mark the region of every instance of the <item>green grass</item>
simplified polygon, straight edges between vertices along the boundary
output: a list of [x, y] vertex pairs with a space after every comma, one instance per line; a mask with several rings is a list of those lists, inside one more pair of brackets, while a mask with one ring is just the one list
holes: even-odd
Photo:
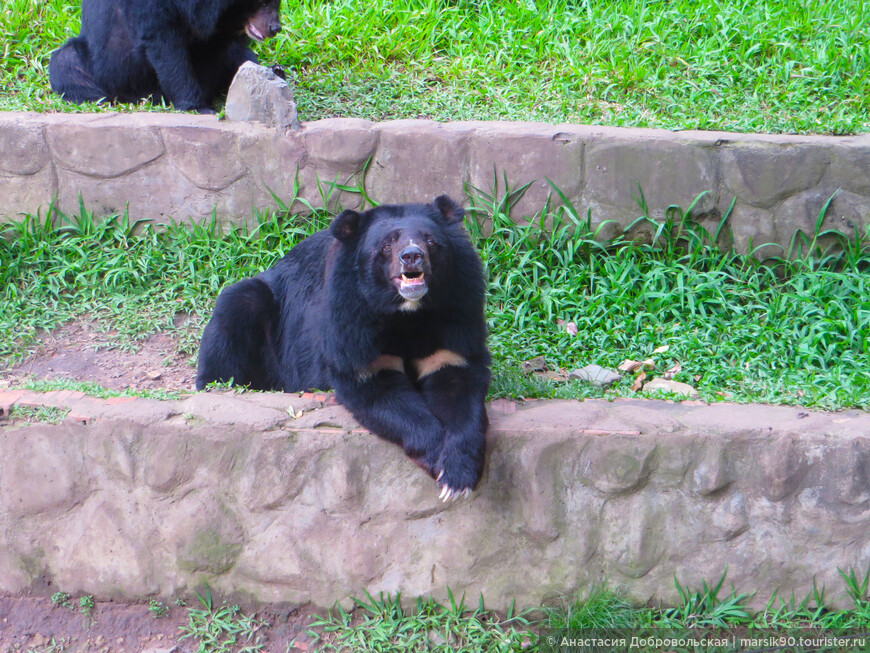
[[48, 406], [33, 407], [15, 405], [11, 411], [11, 417], [15, 420], [21, 420], [29, 422], [37, 422], [53, 424], [58, 424], [62, 422], [70, 412], [70, 409], [59, 408]]
[[[238, 605], [228, 605], [218, 606], [214, 604], [210, 590], [206, 590], [204, 596], [196, 592], [202, 607], [188, 609], [188, 624], [180, 627], [183, 633], [181, 640], [189, 638], [197, 644], [197, 653], [256, 653], [263, 649], [262, 632], [269, 627], [268, 623], [245, 614]], [[152, 600], [149, 609], [155, 617], [165, 616], [168, 610], [163, 604]], [[162, 610], [159, 614], [154, 608], [156, 603]]]
[[[583, 122], [608, 125], [807, 133], [850, 133], [867, 131], [870, 108], [870, 5], [859, 0], [800, 3], [789, 0], [584, 0], [372, 0], [366, 4], [350, 0], [302, 0], [283, 3], [284, 30], [276, 39], [257, 47], [262, 60], [282, 62], [295, 71], [300, 116], [308, 120], [336, 115], [377, 119], [427, 117], [443, 120], [491, 119]], [[50, 95], [46, 71], [50, 52], [79, 30], [79, 0], [7, 0], [0, 12], [0, 109], [75, 110]]]
[[381, 595], [376, 599], [366, 592], [366, 599], [354, 599], [356, 604], [354, 612], [347, 612], [337, 605], [331, 612], [313, 622], [311, 634], [316, 641], [318, 651], [354, 652], [463, 653], [477, 653], [483, 651], [498, 653], [518, 652], [529, 650], [536, 638], [529, 630], [530, 622], [522, 615], [509, 614], [504, 618], [485, 609], [482, 595], [475, 610], [465, 605], [464, 598], [458, 601], [449, 593], [449, 605], [443, 605], [430, 598], [417, 598], [415, 609], [407, 610], [402, 605], [401, 596], [394, 597]]
[[[851, 607], [844, 609], [833, 608], [822, 589], [817, 588], [803, 600], [785, 599], [775, 594], [761, 610], [754, 610], [745, 605], [753, 595], [724, 590], [725, 572], [715, 584], [702, 583], [700, 589], [684, 586], [675, 578], [679, 600], [673, 607], [641, 606], [626, 599], [622, 593], [605, 585], [594, 587], [582, 598], [568, 598], [538, 610], [499, 615], [485, 609], [482, 596], [474, 610], [449, 593], [449, 604], [443, 605], [431, 599], [418, 599], [414, 608], [403, 607], [401, 596], [366, 596], [365, 600], [355, 599], [355, 609], [350, 613], [338, 606], [311, 625], [317, 651], [390, 653], [430, 651], [434, 653], [494, 651], [584, 650], [578, 647], [565, 649], [545, 646], [547, 635], [567, 632], [576, 637], [584, 631], [614, 631], [631, 636], [689, 635], [701, 640], [715, 636], [760, 637], [790, 633], [837, 636], [847, 633], [866, 633], [870, 628], [870, 604], [867, 593], [869, 574], [861, 578], [851, 571], [841, 573]], [[644, 653], [655, 649], [647, 648], [636, 648]], [[623, 650], [610, 648], [588, 650]]]
[[[608, 241], [569, 205], [542, 211], [540, 219], [519, 227], [507, 217], [511, 194], [500, 198], [477, 194], [468, 224], [489, 273], [488, 318], [494, 375], [491, 397], [633, 397], [631, 374], [606, 391], [578, 382], [558, 383], [523, 374], [520, 362], [543, 355], [551, 368], [574, 369], [592, 363], [615, 369], [624, 359], [655, 359], [654, 376], [678, 363], [682, 369], [674, 379], [695, 386], [705, 400], [797, 404], [821, 408], [870, 407], [870, 244], [867, 233], [850, 240], [823, 232], [822, 215], [815, 234], [798, 234], [789, 251], [762, 264], [717, 244], [728, 241], [727, 214], [715, 233], [709, 234], [686, 212], [674, 206], [661, 224], [642, 216], [636, 227], [650, 230], [650, 243], [618, 235]], [[105, 330], [115, 330], [118, 345], [135, 349], [137, 340], [157, 331], [173, 333], [193, 365], [203, 325], [222, 286], [270, 267], [302, 238], [328, 224], [329, 214], [320, 210], [309, 217], [261, 214], [253, 227], [221, 231], [216, 221], [156, 228], [149, 224], [131, 224], [124, 216], [98, 222], [84, 210], [78, 218], [66, 220], [31, 217], [0, 228], [0, 363], [10, 365], [27, 354], [41, 332], [88, 312]], [[576, 337], [566, 332], [558, 320], [573, 321], [579, 329]]]

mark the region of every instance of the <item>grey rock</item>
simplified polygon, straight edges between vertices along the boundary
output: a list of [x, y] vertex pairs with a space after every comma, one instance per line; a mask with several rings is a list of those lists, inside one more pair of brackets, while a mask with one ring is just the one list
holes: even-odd
[[620, 374], [615, 371], [594, 364], [590, 364], [582, 368], [571, 371], [568, 375], [568, 380], [577, 379], [591, 383], [598, 387], [606, 387], [614, 383], [622, 378]]
[[642, 389], [645, 393], [660, 390], [693, 397], [699, 396], [698, 391], [690, 385], [672, 380], [668, 380], [657, 377], [644, 384]]
[[225, 109], [227, 119], [231, 121], [258, 122], [266, 126], [276, 128], [282, 132], [301, 129], [293, 92], [287, 82], [276, 75], [270, 68], [246, 61], [239, 69], [228, 91]]
[[637, 491], [646, 483], [652, 471], [656, 448], [655, 442], [617, 439], [613, 438], [589, 448], [585, 452], [581, 470], [582, 478], [589, 479], [598, 490], [608, 494], [624, 494]]

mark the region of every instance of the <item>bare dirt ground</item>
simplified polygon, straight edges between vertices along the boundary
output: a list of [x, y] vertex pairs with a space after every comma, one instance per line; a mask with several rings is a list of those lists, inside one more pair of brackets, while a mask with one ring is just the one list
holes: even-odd
[[0, 373], [0, 380], [7, 380], [11, 386], [33, 379], [68, 379], [97, 384], [112, 390], [166, 390], [189, 391], [194, 389], [195, 369], [189, 362], [189, 357], [176, 351], [178, 344], [173, 336], [162, 332], [137, 343], [137, 352], [117, 348], [112, 332], [101, 331], [92, 321], [79, 320], [60, 327], [42, 336], [33, 354], [9, 370]]
[[[202, 607], [166, 605], [170, 613], [157, 618], [149, 609], [147, 599], [142, 603], [97, 601], [89, 617], [81, 612], [78, 595], [71, 598], [69, 607], [55, 605], [50, 598], [52, 592], [62, 588], [46, 588], [44, 595], [0, 595], [0, 652], [67, 653], [191, 653], [199, 650], [199, 643], [192, 638], [180, 639], [184, 632], [179, 628], [189, 623], [188, 609]], [[44, 334], [32, 355], [10, 369], [0, 371], [0, 385], [17, 386], [34, 379], [66, 379], [97, 384], [112, 390], [157, 390], [190, 391], [194, 388], [195, 370], [187, 355], [178, 354], [176, 338], [167, 334], [156, 334], [138, 343], [138, 351], [128, 351], [113, 345], [118, 339], [90, 321], [79, 320]], [[270, 626], [260, 629], [264, 653], [283, 653], [309, 650], [310, 639], [305, 633], [314, 611], [308, 608], [272, 606], [256, 607], [242, 605], [243, 613], [265, 620]]]
[[[182, 639], [181, 627], [189, 625], [188, 608], [167, 604], [168, 614], [157, 617], [149, 610], [149, 603], [96, 602], [89, 615], [82, 614], [77, 597], [71, 599], [69, 607], [53, 604], [48, 596], [0, 596], [0, 652], [39, 653], [194, 653], [200, 650], [200, 642], [190, 637]], [[305, 634], [313, 613], [310, 609], [281, 606], [269, 606], [258, 610], [242, 608], [245, 613], [269, 624], [257, 630], [258, 642], [244, 642], [240, 646], [261, 644], [260, 652], [268, 653], [295, 653], [312, 650], [310, 637]]]

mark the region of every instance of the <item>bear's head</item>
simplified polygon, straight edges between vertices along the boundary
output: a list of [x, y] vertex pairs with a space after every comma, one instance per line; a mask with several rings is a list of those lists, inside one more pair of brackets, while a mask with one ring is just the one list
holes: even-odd
[[448, 282], [455, 272], [453, 268], [454, 249], [459, 242], [468, 242], [463, 227], [464, 212], [461, 206], [447, 196], [440, 196], [430, 204], [384, 205], [361, 213], [346, 209], [331, 222], [330, 232], [353, 257], [360, 289], [370, 305], [380, 307], [384, 310], [415, 311], [431, 299], [447, 290]]
[[280, 0], [261, 0], [255, 4], [255, 8], [252, 14], [247, 17], [244, 27], [244, 31], [247, 36], [252, 39], [261, 42], [276, 36], [281, 29], [280, 12]]

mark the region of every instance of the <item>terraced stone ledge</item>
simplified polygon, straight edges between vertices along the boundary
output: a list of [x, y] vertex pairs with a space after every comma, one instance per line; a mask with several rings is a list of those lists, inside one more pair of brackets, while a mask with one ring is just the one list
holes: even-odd
[[444, 192], [460, 200], [473, 188], [503, 194], [505, 177], [512, 188], [532, 184], [511, 211], [517, 221], [540, 212], [550, 196], [559, 201], [547, 179], [556, 184], [584, 218], [589, 210], [595, 225], [612, 220], [603, 233], [612, 234], [632, 223], [641, 213], [637, 202], [641, 189], [652, 216], [661, 219], [672, 204], [687, 209], [701, 193], [705, 193], [694, 209], [711, 232], [734, 201], [730, 222], [736, 247], [742, 252], [769, 242], [788, 246], [797, 229], [813, 234], [820, 211], [835, 193], [825, 226], [851, 236], [870, 226], [870, 134], [845, 137], [773, 135], [615, 128], [570, 124], [486, 122], [439, 123], [425, 120], [401, 120], [378, 123], [357, 119], [328, 119], [304, 123], [301, 130], [287, 134], [255, 123], [223, 123], [215, 117], [172, 113], [104, 114], [0, 113], [0, 218], [47, 211], [51, 204], [70, 216], [79, 212], [80, 200], [99, 215], [129, 210], [131, 218], [164, 221], [212, 216], [235, 223], [251, 220], [254, 210], [293, 204], [294, 188], [307, 204], [297, 203], [295, 209], [323, 205], [325, 192], [332, 204], [354, 209], [361, 201], [360, 194], [329, 189], [331, 183], [362, 187], [378, 202], [429, 201]]
[[471, 500], [439, 504], [435, 483], [396, 448], [364, 431], [325, 395], [199, 393], [174, 401], [90, 398], [80, 393], [0, 393], [2, 416], [15, 404], [70, 408], [63, 424], [10, 424], [0, 427], [0, 591], [82, 592], [105, 598], [190, 595], [205, 582], [223, 595], [267, 602], [310, 602], [323, 607], [366, 590], [446, 597], [447, 589], [475, 598], [482, 592], [489, 607], [530, 606], [606, 579], [637, 599], [675, 601], [674, 576], [689, 586], [717, 580], [727, 564], [729, 582], [763, 602], [776, 591], [801, 597], [827, 583], [833, 599], [842, 588], [836, 568], [865, 570], [870, 562], [870, 413], [811, 413], [797, 408], [630, 400], [495, 402], [491, 407], [490, 453], [485, 477]]

